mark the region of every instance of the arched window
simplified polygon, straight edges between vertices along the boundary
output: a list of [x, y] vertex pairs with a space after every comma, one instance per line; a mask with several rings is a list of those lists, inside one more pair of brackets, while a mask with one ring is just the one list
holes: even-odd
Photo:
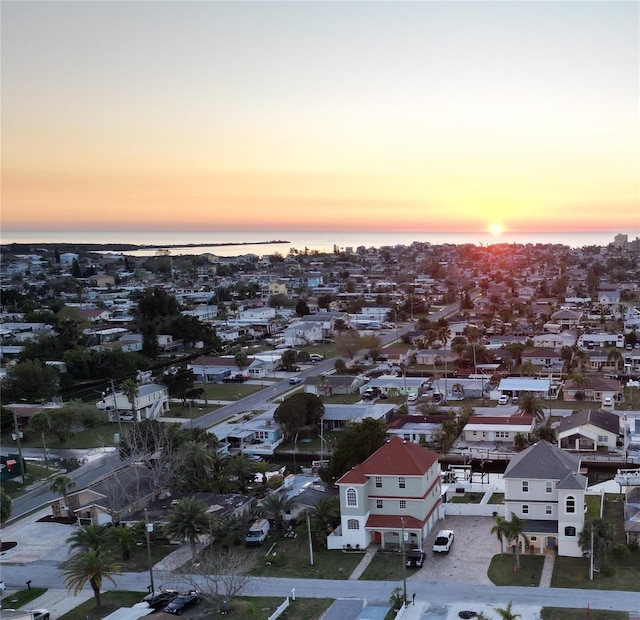
[[569, 526], [565, 527], [565, 536], [570, 537], [575, 537], [576, 535], [576, 528], [572, 526]]
[[567, 496], [565, 503], [565, 509], [566, 513], [575, 513], [576, 508], [575, 501], [575, 497], [571, 496]]
[[359, 523], [357, 519], [349, 519], [347, 524], [349, 530], [358, 530], [359, 528]]
[[348, 507], [357, 507], [358, 503], [357, 502], [357, 493], [355, 489], [353, 488], [348, 488], [346, 491], [346, 502]]

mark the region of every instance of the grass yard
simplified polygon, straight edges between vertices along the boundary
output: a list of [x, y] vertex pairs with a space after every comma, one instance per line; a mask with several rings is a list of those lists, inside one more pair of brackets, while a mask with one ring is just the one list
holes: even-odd
[[[586, 616], [586, 609], [560, 608], [549, 608], [543, 607], [541, 611], [541, 620], [585, 620]], [[629, 616], [627, 612], [600, 610], [590, 610], [589, 615], [590, 620], [628, 620]]]
[[51, 463], [48, 470], [44, 465], [40, 465], [28, 460], [26, 464], [26, 484], [23, 486], [21, 476], [6, 481], [2, 483], [3, 488], [10, 498], [14, 499], [22, 495], [41, 483], [46, 485], [46, 479], [56, 474], [60, 470]]
[[[283, 598], [267, 597], [237, 597], [232, 600], [231, 610], [223, 617], [229, 620], [244, 620], [249, 617], [259, 619], [269, 617], [284, 600]], [[290, 599], [290, 605], [279, 618], [287, 620], [319, 620], [334, 601], [330, 599], [312, 599], [296, 598], [295, 602]], [[207, 617], [214, 617], [220, 615], [213, 612]]]
[[502, 557], [499, 553], [493, 557], [488, 570], [488, 576], [493, 583], [498, 586], [524, 586], [539, 585], [544, 562], [544, 557], [540, 555], [532, 555], [520, 554], [520, 568], [517, 573], [514, 568], [515, 564], [515, 555], [512, 553], [505, 553]]
[[109, 591], [102, 594], [102, 607], [96, 607], [96, 603], [93, 597], [86, 601], [67, 613], [59, 617], [58, 620], [100, 620], [110, 614], [122, 607], [130, 607], [141, 600], [148, 593], [144, 592], [116, 591]]
[[488, 503], [491, 504], [504, 504], [504, 493], [500, 493], [494, 492], [491, 496], [491, 497]]
[[353, 404], [359, 402], [361, 398], [359, 393], [355, 393], [351, 394], [337, 394], [329, 396], [322, 397], [323, 403], [328, 404]]
[[185, 408], [181, 403], [174, 402], [170, 402], [170, 410], [164, 415], [167, 417], [172, 418], [176, 417], [188, 420], [192, 417], [196, 419], [208, 413], [216, 410], [220, 408], [220, 405], [215, 405], [193, 404], [190, 408], [188, 404]]
[[2, 606], [6, 609], [16, 609], [21, 608], [45, 593], [47, 588], [33, 587], [30, 589], [23, 589], [7, 596], [2, 597]]
[[452, 503], [480, 504], [484, 493], [471, 493], [467, 492], [460, 496], [452, 496], [449, 501]]
[[[89, 448], [98, 448], [108, 446], [114, 446], [114, 434], [119, 432], [118, 424], [106, 422], [90, 427], [85, 427], [77, 432], [72, 433], [67, 436], [64, 442], [60, 442], [56, 437], [47, 437], [47, 445], [50, 448], [70, 448], [74, 449]], [[36, 448], [41, 448], [42, 444], [40, 437], [34, 437], [30, 441], [23, 442], [23, 447]], [[123, 428], [125, 428], [127, 423], [123, 423]]]
[[[403, 569], [402, 554], [399, 552], [378, 551], [375, 555], [370, 563], [365, 570], [360, 579], [364, 580], [385, 581], [398, 581], [403, 579]], [[407, 577], [413, 575], [417, 569], [406, 569], [406, 573]]]
[[209, 383], [205, 384], [196, 384], [204, 389], [207, 400], [237, 401], [245, 397], [262, 390], [271, 385], [270, 383], [263, 385], [265, 386], [243, 383], [224, 383], [214, 384]]
[[314, 549], [313, 554], [314, 562], [311, 566], [308, 542], [303, 536], [293, 540], [281, 538], [276, 540], [276, 544], [267, 558], [266, 553], [270, 550], [271, 538], [258, 550], [255, 567], [250, 574], [263, 577], [291, 577], [309, 579], [347, 579], [363, 557], [364, 553], [345, 553], [339, 550]]

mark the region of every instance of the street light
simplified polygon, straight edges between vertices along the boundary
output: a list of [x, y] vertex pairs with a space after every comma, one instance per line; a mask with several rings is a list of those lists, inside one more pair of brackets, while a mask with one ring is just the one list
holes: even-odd
[[151, 554], [150, 541], [150, 535], [153, 530], [153, 524], [149, 522], [148, 517], [148, 512], [146, 508], [144, 509], [145, 519], [145, 530], [147, 551], [148, 561], [150, 580], [150, 593], [156, 592], [155, 591], [153, 572], [153, 567]]
[[402, 532], [401, 537], [402, 563], [403, 585], [403, 604], [406, 604], [407, 600], [406, 568], [405, 549], [405, 544], [404, 540], [405, 536], [405, 521], [404, 517], [401, 517]]

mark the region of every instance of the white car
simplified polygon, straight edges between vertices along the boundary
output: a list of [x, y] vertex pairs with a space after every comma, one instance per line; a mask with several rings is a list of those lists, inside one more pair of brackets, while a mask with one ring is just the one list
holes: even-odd
[[418, 394], [416, 393], [409, 393], [407, 397], [407, 402], [414, 403], [418, 401]]
[[448, 553], [450, 549], [454, 539], [454, 532], [451, 530], [440, 530], [437, 535], [432, 548], [433, 552], [438, 553]]
[[509, 397], [506, 395], [501, 395], [498, 400], [498, 405], [507, 405], [509, 401]]

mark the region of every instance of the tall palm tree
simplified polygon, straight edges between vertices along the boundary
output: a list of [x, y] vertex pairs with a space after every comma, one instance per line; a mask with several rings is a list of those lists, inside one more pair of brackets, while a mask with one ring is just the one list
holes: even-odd
[[474, 374], [477, 374], [476, 344], [480, 339], [481, 335], [480, 331], [477, 326], [473, 325], [468, 325], [464, 328], [463, 333], [468, 341], [472, 345], [474, 372]]
[[332, 522], [339, 519], [340, 511], [339, 500], [334, 497], [329, 498], [321, 498], [315, 505], [307, 511], [305, 516], [309, 517], [312, 535], [312, 541], [317, 543], [319, 542], [326, 545], [326, 537], [332, 530]]
[[49, 488], [52, 492], [63, 496], [65, 504], [69, 511], [68, 491], [76, 487], [76, 483], [70, 477], [65, 474], [56, 474], [51, 481]]
[[623, 362], [623, 357], [621, 352], [617, 348], [613, 347], [608, 350], [607, 358], [607, 362], [608, 366], [611, 362], [614, 362], [616, 371], [620, 368], [619, 367]]
[[249, 475], [255, 473], [255, 463], [248, 458], [246, 454], [239, 454], [227, 460], [226, 470], [229, 475], [236, 477], [239, 490], [242, 494], [246, 493], [247, 480], [246, 480]]
[[71, 549], [79, 549], [84, 550], [88, 549], [101, 550], [107, 543], [107, 535], [110, 528], [105, 525], [95, 525], [91, 524], [79, 528], [66, 539]]
[[216, 462], [216, 455], [203, 444], [195, 441], [188, 441], [180, 446], [178, 454], [181, 464], [181, 477], [185, 486], [185, 490], [208, 490], [208, 484], [212, 478], [213, 473]]
[[518, 404], [518, 409], [521, 414], [535, 417], [536, 421], [542, 421], [545, 417], [545, 411], [542, 400], [533, 392], [523, 392], [520, 396]]
[[169, 516], [169, 520], [166, 529], [169, 536], [178, 540], [189, 542], [191, 549], [193, 562], [197, 560], [196, 544], [202, 534], [209, 532], [211, 525], [211, 521], [207, 512], [207, 505], [194, 497], [185, 497], [178, 502], [173, 508]]
[[505, 519], [499, 515], [495, 515], [495, 524], [491, 529], [491, 533], [496, 535], [500, 542], [501, 548], [501, 556], [505, 555], [504, 554], [504, 538], [506, 537], [507, 533], [506, 519]]
[[509, 602], [506, 608], [496, 608], [496, 610], [502, 620], [515, 620], [521, 617], [521, 614], [514, 613], [512, 610], [512, 601]]
[[439, 325], [437, 331], [438, 338], [441, 342], [443, 347], [444, 353], [445, 377], [445, 387], [444, 400], [447, 401], [447, 353], [446, 348], [450, 338], [451, 334], [450, 330], [446, 321]]
[[283, 515], [289, 511], [295, 504], [295, 498], [288, 496], [282, 492], [273, 493], [265, 498], [259, 505], [260, 509], [265, 515], [268, 518], [274, 521], [278, 529], [282, 529], [283, 525]]
[[527, 546], [529, 542], [527, 537], [524, 533], [524, 527], [525, 521], [515, 515], [512, 515], [510, 520], [505, 522], [506, 528], [507, 538], [514, 542], [514, 546], [516, 559], [516, 566], [519, 571], [520, 567], [519, 544], [521, 537]]
[[97, 608], [102, 605], [100, 591], [104, 578], [116, 585], [113, 575], [122, 575], [122, 569], [120, 564], [114, 560], [113, 556], [109, 551], [90, 548], [77, 554], [62, 571], [65, 578], [65, 584], [69, 591], [73, 591], [74, 595], [78, 594], [88, 582], [93, 590]]
[[134, 421], [138, 421], [136, 410], [135, 401], [139, 394], [139, 387], [137, 382], [134, 378], [129, 378], [124, 381], [120, 386], [121, 390], [125, 395], [130, 403], [131, 411]]
[[51, 431], [51, 419], [49, 415], [46, 411], [40, 411], [34, 415], [30, 422], [29, 426], [36, 432], [40, 432], [42, 443], [46, 470], [50, 469], [49, 468], [47, 450], [45, 438], [47, 433]]

